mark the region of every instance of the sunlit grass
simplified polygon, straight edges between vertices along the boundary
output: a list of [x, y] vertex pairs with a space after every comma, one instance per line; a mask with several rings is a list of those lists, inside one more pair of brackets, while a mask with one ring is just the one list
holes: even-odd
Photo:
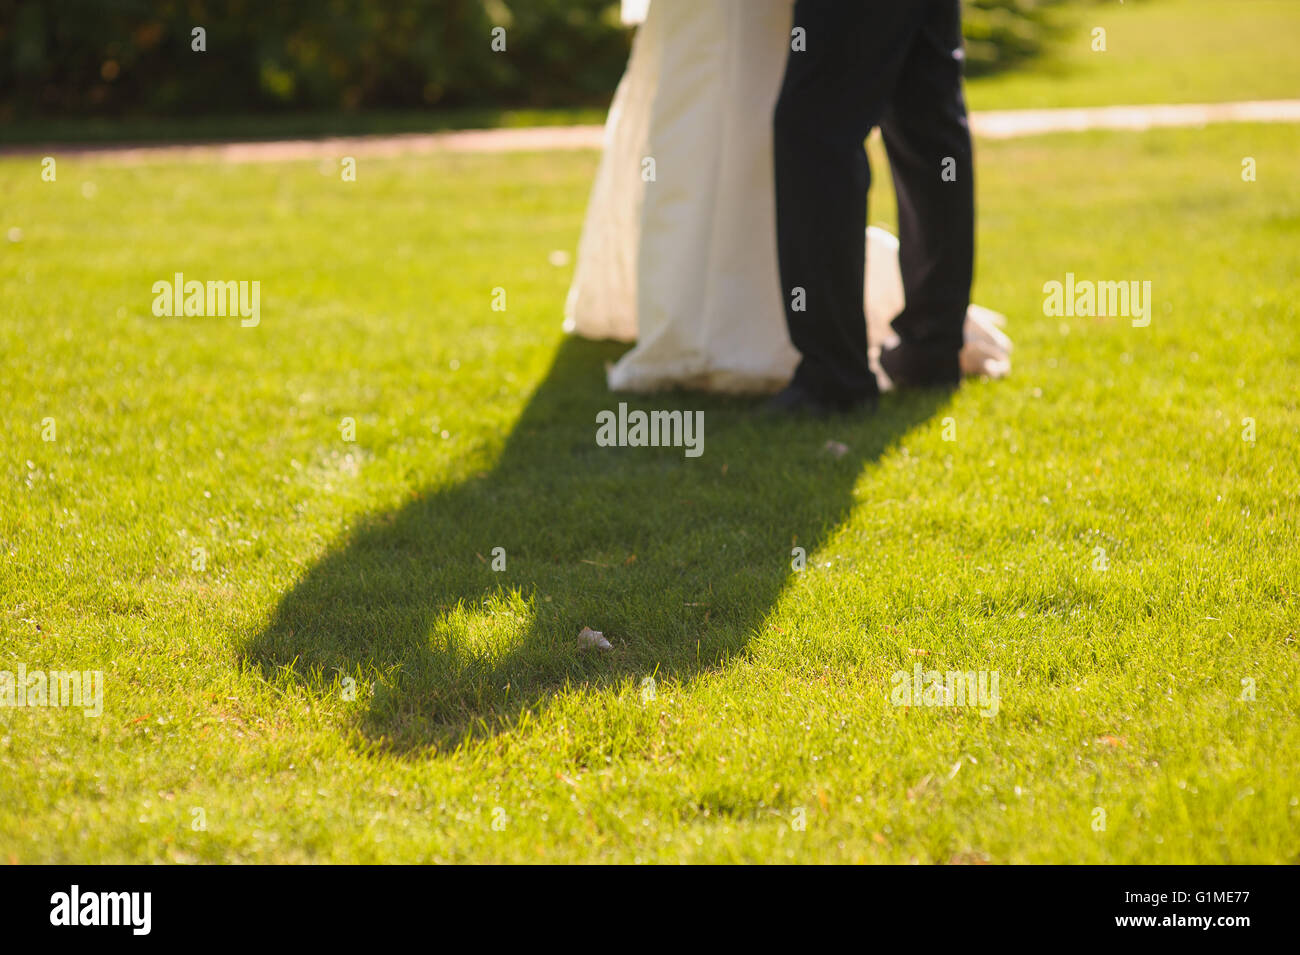
[[[967, 89], [972, 110], [1100, 106], [1115, 104], [1217, 102], [1265, 99], [1293, 99], [1300, 95], [1300, 60], [1294, 52], [1300, 37], [1300, 5], [1289, 0], [1142, 0], [1068, 5], [1056, 14], [1065, 29], [1027, 69], [973, 79]], [[1105, 51], [1094, 50], [1094, 30], [1105, 30]]]

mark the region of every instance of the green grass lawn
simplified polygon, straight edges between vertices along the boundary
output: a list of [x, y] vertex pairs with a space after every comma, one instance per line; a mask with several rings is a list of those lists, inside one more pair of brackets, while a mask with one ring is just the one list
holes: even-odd
[[[967, 94], [972, 109], [1076, 107], [1136, 103], [1177, 103], [1267, 99], [1291, 99], [1300, 96], [1300, 58], [1294, 53], [1300, 38], [1300, 5], [1292, 0], [1139, 0], [1127, 4], [1111, 2], [1068, 7], [1056, 17], [1064, 29], [1044, 55], [1024, 69], [971, 80]], [[1093, 30], [1105, 29], [1106, 51], [1093, 51]]]
[[[451, 155], [362, 162], [356, 184], [315, 163], [114, 165], [66, 158], [47, 184], [36, 159], [0, 161], [0, 596], [0, 670], [104, 670], [103, 716], [68, 709], [0, 708], [0, 859], [11, 861], [695, 861], [1300, 862], [1297, 488], [1300, 484], [1300, 183], [1294, 174], [1300, 131], [1291, 126], [1222, 126], [1141, 134], [1100, 133], [981, 144], [979, 301], [1007, 312], [1017, 347], [1013, 377], [946, 396], [888, 397], [876, 418], [798, 425], [755, 418], [747, 401], [680, 395], [632, 400], [634, 407], [705, 410], [705, 453], [596, 447], [595, 413], [614, 406], [601, 371], [620, 346], [563, 339], [558, 326], [571, 267], [550, 265], [550, 252], [575, 248], [595, 154]], [[261, 281], [261, 325], [243, 329], [236, 318], [154, 318], [152, 284], [180, 270], [191, 278]], [[1082, 279], [1151, 281], [1153, 321], [1045, 317], [1043, 284], [1072, 272]], [[892, 705], [891, 674], [925, 668], [999, 673], [999, 712]], [[575, 636], [584, 624], [607, 633], [610, 653], [579, 652]], [[893, 198], [877, 190], [872, 219], [889, 222]], [[1259, 182], [1241, 181], [1244, 155], [1257, 158]], [[491, 310], [493, 288], [507, 289], [507, 311]], [[792, 571], [793, 547], [807, 549], [807, 569]]]

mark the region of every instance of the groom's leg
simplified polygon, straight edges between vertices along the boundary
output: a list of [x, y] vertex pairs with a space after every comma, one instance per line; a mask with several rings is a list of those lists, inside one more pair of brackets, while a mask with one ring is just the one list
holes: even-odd
[[845, 403], [875, 395], [878, 385], [868, 366], [866, 323], [863, 305], [866, 203], [870, 172], [863, 141], [885, 112], [912, 36], [920, 23], [920, 4], [893, 0], [798, 0], [795, 9], [796, 38], [804, 42], [790, 51], [783, 84], [774, 115], [774, 153], [779, 264], [790, 338], [802, 357], [792, 383], [824, 402]]
[[919, 380], [956, 382], [960, 376], [958, 359], [972, 281], [974, 238], [974, 201], [972, 147], [962, 86], [962, 46], [960, 0], [923, 0], [924, 19], [907, 52], [881, 127], [891, 166], [898, 201], [901, 269], [907, 305], [893, 323], [903, 345], [899, 352], [900, 371]]

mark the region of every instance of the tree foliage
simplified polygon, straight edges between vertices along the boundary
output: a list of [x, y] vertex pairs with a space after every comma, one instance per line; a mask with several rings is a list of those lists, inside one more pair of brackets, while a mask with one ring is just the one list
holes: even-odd
[[[620, 24], [615, 0], [0, 0], [0, 118], [137, 113], [163, 116], [293, 109], [342, 110], [385, 108], [595, 105], [607, 101], [627, 59], [631, 32]], [[1051, 31], [1051, 12], [1062, 0], [965, 0], [968, 67], [972, 74], [1005, 68], [1038, 53]], [[506, 51], [492, 50], [493, 29], [505, 28]], [[194, 30], [204, 30], [201, 51]]]

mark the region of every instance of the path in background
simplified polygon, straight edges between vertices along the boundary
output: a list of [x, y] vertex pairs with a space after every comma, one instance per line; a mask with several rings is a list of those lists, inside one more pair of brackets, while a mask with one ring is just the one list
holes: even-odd
[[[129, 146], [63, 145], [0, 147], [0, 157], [49, 155], [97, 159], [128, 164], [158, 160], [215, 160], [233, 163], [328, 159], [346, 156], [372, 158], [444, 152], [504, 152], [602, 148], [603, 126], [586, 125], [475, 130], [274, 141]], [[1188, 127], [1227, 122], [1300, 122], [1300, 99], [1209, 104], [1142, 105], [1081, 108], [985, 111], [971, 114], [972, 129], [977, 136], [998, 139], [1099, 129], [1141, 130], [1156, 127]]]

